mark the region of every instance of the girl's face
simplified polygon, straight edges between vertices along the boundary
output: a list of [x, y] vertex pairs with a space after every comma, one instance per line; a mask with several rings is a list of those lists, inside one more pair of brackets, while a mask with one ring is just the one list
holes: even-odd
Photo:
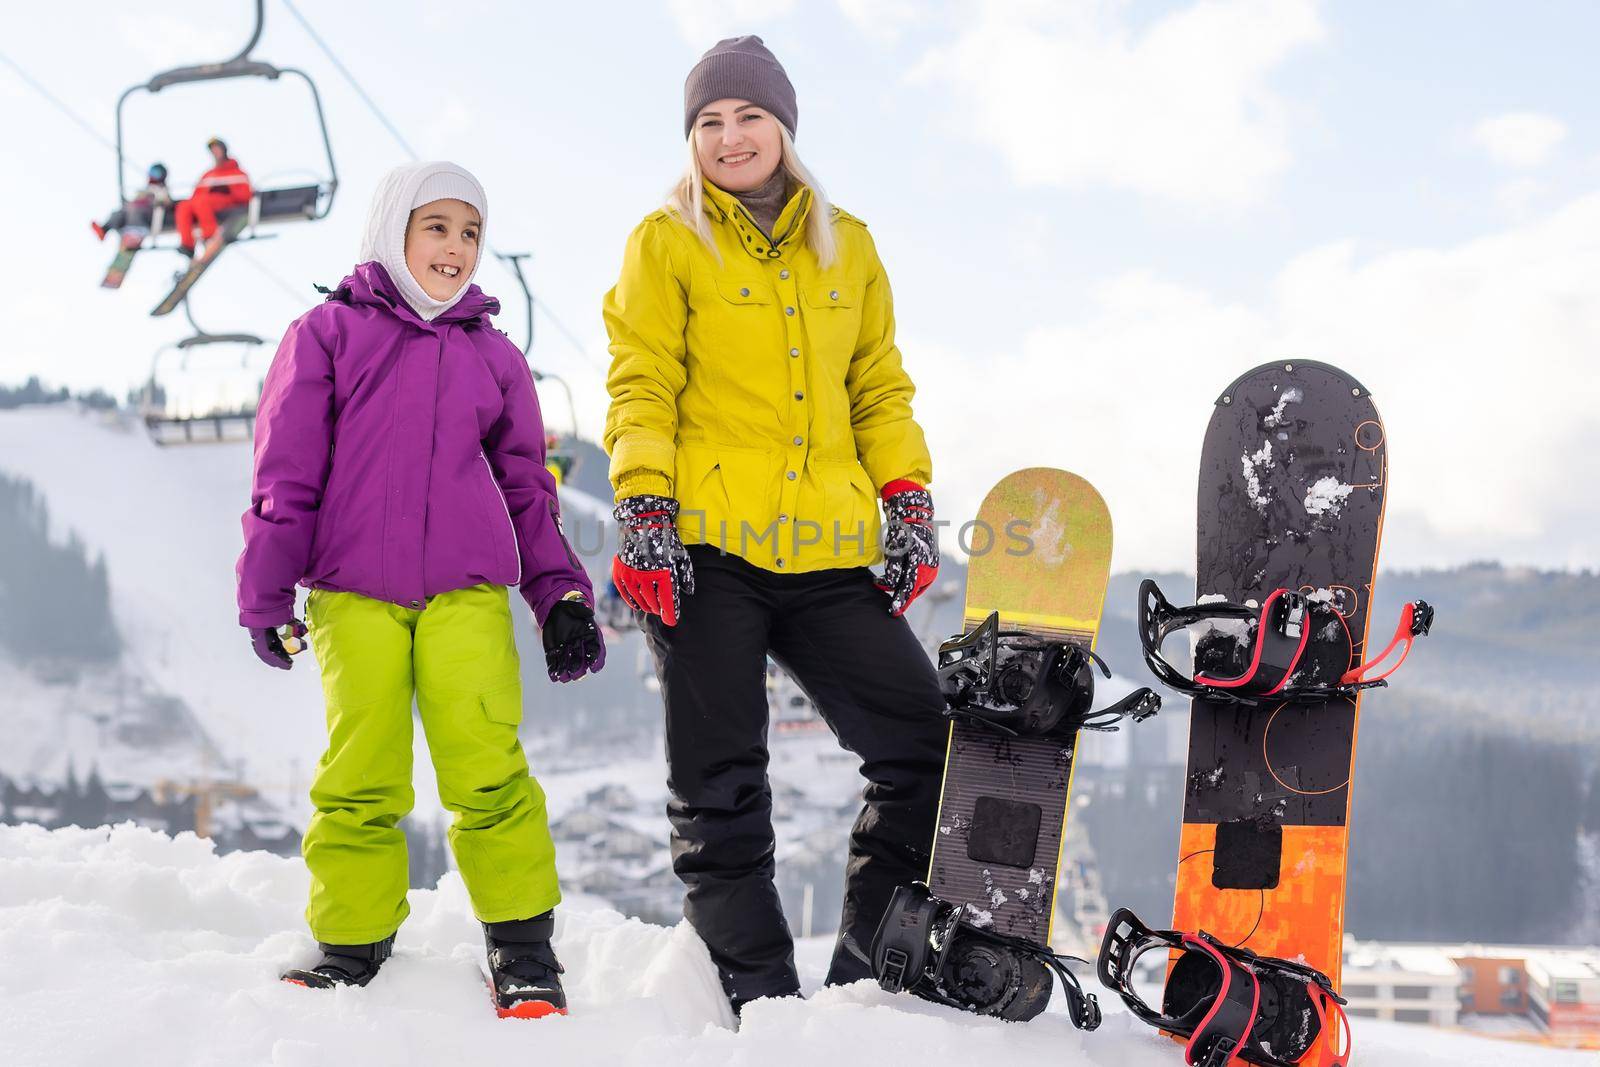
[[729, 98], [713, 102], [700, 111], [694, 122], [695, 151], [704, 176], [718, 187], [730, 192], [746, 192], [757, 189], [769, 180], [781, 163], [781, 138], [779, 122], [764, 109], [745, 100]]
[[447, 301], [454, 297], [472, 274], [479, 255], [481, 220], [477, 210], [460, 200], [442, 199], [427, 203], [411, 212], [405, 239], [405, 256], [408, 269], [427, 295], [434, 300]]

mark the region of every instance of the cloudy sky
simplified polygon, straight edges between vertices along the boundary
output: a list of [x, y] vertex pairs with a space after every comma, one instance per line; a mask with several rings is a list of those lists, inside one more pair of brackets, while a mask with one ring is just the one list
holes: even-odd
[[[906, 0], [424, 4], [295, 2], [420, 156], [453, 158], [478, 172], [490, 194], [489, 240], [501, 250], [527, 250], [540, 300], [534, 364], [570, 382], [581, 430], [593, 437], [604, 415], [605, 343], [598, 310], [630, 227], [657, 204], [682, 165], [681, 79], [697, 55], [721, 35], [760, 32], [784, 61], [799, 91], [801, 152], [837, 201], [870, 223], [895, 287], [902, 345], [936, 457], [935, 493], [945, 518], [965, 517], [1004, 471], [1035, 463], [1075, 469], [1103, 487], [1117, 523], [1117, 567], [1187, 566], [1192, 561], [1195, 460], [1212, 398], [1241, 371], [1266, 360], [1314, 357], [1343, 365], [1372, 390], [1388, 425], [1392, 485], [1384, 561], [1396, 566], [1494, 559], [1545, 566], [1600, 566], [1600, 506], [1590, 456], [1600, 449], [1600, 137], [1590, 44], [1600, 36], [1600, 6], [1582, 2], [1515, 5], [1457, 0], [1323, 4], [1311, 1], [911, 3]], [[9, 13], [0, 53], [92, 125], [80, 130], [0, 61], [0, 193], [15, 242], [0, 290], [0, 381], [38, 373], [58, 383], [123, 390], [146, 376], [156, 347], [184, 334], [179, 322], [149, 319], [172, 264], [151, 255], [117, 294], [95, 286], [112, 249], [94, 242], [87, 221], [114, 206], [113, 108], [118, 92], [169, 65], [231, 56], [248, 32], [249, 0], [117, 5], [62, 0]], [[228, 254], [194, 301], [202, 326], [274, 336], [352, 263], [375, 178], [406, 155], [282, 3], [270, 0], [258, 57], [308, 70], [322, 86], [342, 185], [330, 218]], [[218, 132], [263, 184], [292, 183], [323, 165], [303, 88], [262, 82], [135, 97], [125, 115], [131, 168], [161, 157], [179, 178], [204, 169], [204, 137]], [[510, 298], [509, 276], [492, 266], [479, 276], [487, 290]], [[560, 393], [549, 392], [548, 421], [569, 422]], [[510, 307], [501, 325], [520, 337], [521, 307]], [[242, 354], [215, 361], [235, 376]]]

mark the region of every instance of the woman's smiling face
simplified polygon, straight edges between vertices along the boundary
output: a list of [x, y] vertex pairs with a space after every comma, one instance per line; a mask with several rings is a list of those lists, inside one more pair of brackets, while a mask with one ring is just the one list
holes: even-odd
[[782, 146], [779, 122], [765, 109], [742, 99], [730, 98], [712, 102], [700, 110], [694, 122], [695, 150], [702, 172], [707, 180], [730, 193], [748, 192], [765, 184], [781, 163]]
[[442, 199], [430, 202], [412, 211], [407, 228], [405, 243], [406, 264], [413, 277], [429, 297], [438, 301], [447, 301], [454, 297], [472, 274], [479, 255], [481, 220], [477, 210], [460, 200]]

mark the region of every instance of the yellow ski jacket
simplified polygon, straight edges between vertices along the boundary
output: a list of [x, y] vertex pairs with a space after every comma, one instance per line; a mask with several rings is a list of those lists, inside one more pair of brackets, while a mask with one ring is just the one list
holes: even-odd
[[681, 505], [677, 528], [685, 543], [713, 543], [768, 570], [795, 573], [871, 564], [880, 561], [878, 493], [887, 482], [903, 478], [929, 485], [932, 461], [911, 407], [914, 388], [896, 347], [890, 286], [865, 223], [834, 207], [838, 257], [824, 270], [803, 238], [813, 194], [804, 187], [787, 204], [768, 239], [738, 199], [707, 182], [706, 203], [719, 256], [665, 209], [647, 216], [628, 239], [620, 280], [603, 301], [612, 358], [607, 384], [611, 402], [603, 436], [618, 497], [647, 492], [675, 496]]

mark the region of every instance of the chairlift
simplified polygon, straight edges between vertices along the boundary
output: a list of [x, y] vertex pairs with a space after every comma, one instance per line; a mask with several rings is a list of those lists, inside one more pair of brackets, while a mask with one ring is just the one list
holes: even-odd
[[[250, 382], [248, 401], [220, 402], [214, 395], [209, 398], [177, 388], [192, 367], [190, 361], [201, 360], [214, 369], [222, 369], [224, 361], [207, 356], [219, 346], [244, 346], [235, 380], [248, 372], [268, 341], [250, 333], [209, 333], [197, 325], [186, 298], [182, 305], [194, 335], [162, 345], [153, 355], [149, 376], [140, 394], [138, 409], [153, 442], [158, 445], [246, 442], [253, 439], [259, 379]], [[172, 353], [178, 354], [177, 377], [162, 363]]]
[[[263, 78], [274, 81], [287, 74], [303, 79], [311, 94], [327, 164], [328, 177], [305, 184], [255, 189], [249, 206], [219, 213], [219, 223], [229, 219], [238, 231], [231, 241], [265, 239], [276, 235], [259, 233], [261, 226], [320, 220], [330, 212], [339, 181], [318, 87], [309, 75], [297, 68], [279, 66], [249, 57], [264, 31], [264, 0], [255, 0], [255, 30], [244, 48], [236, 56], [221, 62], [178, 67], [155, 75], [146, 82], [127, 88], [118, 99], [115, 118], [118, 197], [122, 204], [130, 201], [124, 175], [125, 165], [123, 111], [128, 98], [136, 93], [156, 93], [175, 85], [243, 78]], [[174, 215], [159, 205], [155, 209], [145, 247], [176, 247], [176, 241], [166, 246], [158, 242], [161, 235], [177, 235]]]

